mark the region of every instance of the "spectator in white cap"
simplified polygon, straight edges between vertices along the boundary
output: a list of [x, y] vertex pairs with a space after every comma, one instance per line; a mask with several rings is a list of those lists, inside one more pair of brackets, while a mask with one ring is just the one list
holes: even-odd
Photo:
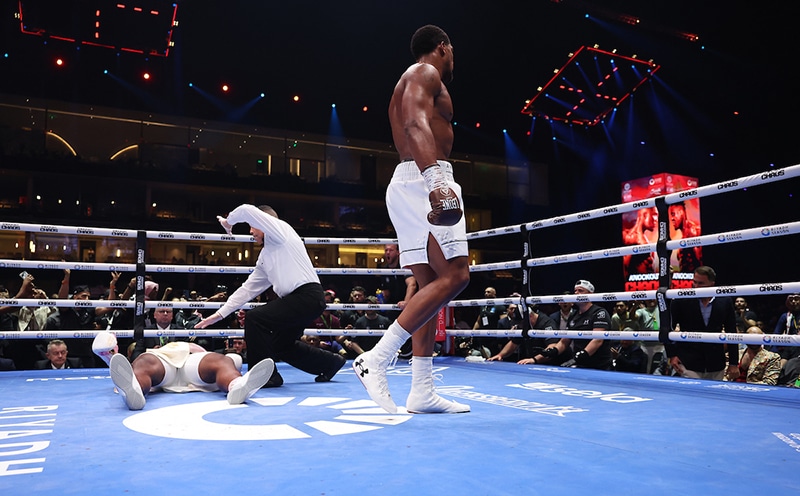
[[589, 281], [587, 280], [578, 280], [575, 284], [575, 288], [576, 288], [580, 287], [584, 289], [589, 293], [593, 293], [595, 292], [595, 288], [593, 284]]
[[[610, 342], [601, 338], [589, 339], [578, 339], [562, 338], [556, 343], [549, 346], [533, 359], [534, 363], [545, 363], [567, 351], [571, 345], [574, 352], [573, 359], [561, 365], [583, 368], [591, 368], [603, 370], [613, 370], [613, 365]], [[593, 303], [587, 299], [580, 298], [575, 304], [575, 311], [571, 314], [567, 324], [567, 330], [576, 330], [607, 331], [611, 326], [611, 319], [607, 310]], [[590, 281], [581, 279], [574, 284], [574, 294], [579, 296], [594, 293], [595, 287]]]

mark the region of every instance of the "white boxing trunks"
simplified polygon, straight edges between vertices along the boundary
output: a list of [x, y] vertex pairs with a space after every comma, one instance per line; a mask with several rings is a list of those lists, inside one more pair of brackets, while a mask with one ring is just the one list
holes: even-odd
[[189, 342], [171, 342], [159, 348], [147, 349], [146, 353], [156, 356], [161, 362], [165, 370], [164, 379], [158, 384], [152, 387], [159, 387], [165, 391], [178, 393], [198, 391], [212, 392], [220, 390], [217, 385], [203, 382], [199, 375], [199, 364], [202, 358], [210, 352], [190, 353]]
[[[460, 256], [468, 256], [465, 216], [453, 226], [435, 226], [428, 222], [427, 215], [431, 208], [423, 177], [414, 161], [405, 161], [398, 164], [386, 192], [386, 202], [389, 215], [397, 235], [400, 254], [400, 266], [405, 267], [417, 264], [428, 264], [427, 248], [429, 233], [435, 238], [447, 260]], [[463, 209], [464, 205], [460, 186], [454, 181], [452, 165], [445, 161], [438, 161], [451, 188], [458, 197]]]

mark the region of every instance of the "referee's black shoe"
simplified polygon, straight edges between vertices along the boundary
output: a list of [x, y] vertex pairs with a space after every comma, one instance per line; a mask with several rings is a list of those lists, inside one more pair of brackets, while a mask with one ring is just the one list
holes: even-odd
[[329, 370], [319, 374], [315, 379], [316, 382], [329, 382], [338, 371], [343, 367], [347, 360], [342, 356], [334, 353], [334, 364]]
[[278, 387], [282, 386], [284, 382], [282, 377], [279, 373], [276, 366], [269, 380], [261, 388], [271, 388]]

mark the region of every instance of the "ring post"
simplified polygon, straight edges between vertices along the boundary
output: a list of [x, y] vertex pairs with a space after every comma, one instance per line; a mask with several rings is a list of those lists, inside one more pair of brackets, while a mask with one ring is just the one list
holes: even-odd
[[135, 303], [134, 324], [133, 328], [135, 341], [144, 337], [145, 307], [145, 301], [144, 286], [145, 280], [147, 235], [146, 231], [141, 230], [137, 232], [136, 251], [137, 255], [136, 268], [136, 278]]

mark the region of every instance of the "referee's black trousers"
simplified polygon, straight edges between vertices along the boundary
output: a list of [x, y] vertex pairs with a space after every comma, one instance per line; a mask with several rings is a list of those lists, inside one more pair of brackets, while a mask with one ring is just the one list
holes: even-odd
[[310, 346], [300, 340], [304, 330], [319, 316], [326, 307], [322, 286], [316, 282], [301, 286], [291, 293], [247, 312], [245, 320], [245, 337], [248, 352], [247, 356], [248, 368], [269, 357], [276, 361], [282, 361], [305, 372], [316, 375], [326, 372], [341, 365], [341, 358], [334, 353]]

